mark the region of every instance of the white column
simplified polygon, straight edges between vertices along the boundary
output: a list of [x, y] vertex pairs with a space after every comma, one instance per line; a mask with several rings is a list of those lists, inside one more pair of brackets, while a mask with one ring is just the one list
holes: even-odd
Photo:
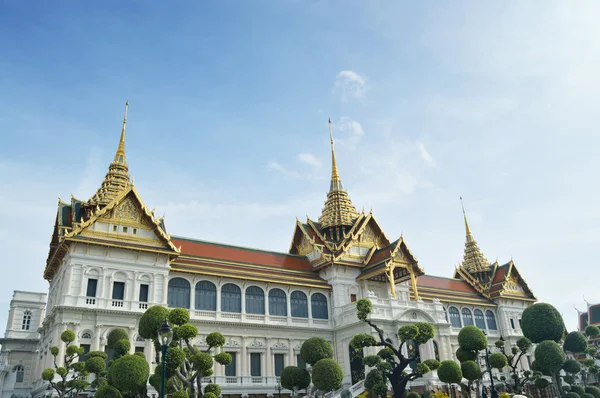
[[288, 353], [287, 357], [286, 366], [296, 366], [295, 359], [294, 351], [293, 346], [293, 341], [294, 340], [290, 339], [288, 341]]
[[190, 288], [190, 310], [194, 310], [195, 308], [195, 289], [196, 277], [194, 277], [191, 283]]
[[168, 280], [168, 275], [164, 275], [163, 280], [164, 278], [163, 286], [162, 303], [165, 305], [167, 305], [168, 301], [168, 284], [169, 278]]
[[100, 341], [102, 328], [102, 325], [96, 325], [95, 332], [94, 341], [93, 345], [91, 349], [93, 351], [101, 351], [101, 345]]
[[249, 355], [247, 351], [247, 336], [242, 336], [241, 343], [242, 347], [241, 348], [240, 362], [242, 363], [241, 372], [240, 376], [249, 376], [250, 374], [249, 361]]

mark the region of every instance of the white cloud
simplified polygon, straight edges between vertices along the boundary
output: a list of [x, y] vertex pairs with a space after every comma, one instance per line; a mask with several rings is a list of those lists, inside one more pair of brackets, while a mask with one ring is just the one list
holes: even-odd
[[340, 145], [349, 147], [350, 150], [353, 150], [360, 139], [365, 135], [364, 130], [361, 123], [347, 116], [343, 116], [337, 123], [333, 123], [332, 128], [336, 131], [342, 134], [334, 134], [334, 139], [335, 143]]
[[297, 159], [302, 162], [315, 168], [320, 168], [322, 165], [320, 160], [316, 158], [313, 154], [309, 153], [301, 153], [297, 155]]
[[416, 143], [417, 147], [419, 150], [422, 160], [428, 165], [432, 167], [436, 167], [436, 162], [432, 155], [428, 152], [423, 143], [419, 142]]
[[340, 94], [342, 102], [346, 102], [352, 99], [360, 99], [365, 95], [367, 78], [351, 70], [342, 70], [336, 77], [334, 88], [334, 92]]

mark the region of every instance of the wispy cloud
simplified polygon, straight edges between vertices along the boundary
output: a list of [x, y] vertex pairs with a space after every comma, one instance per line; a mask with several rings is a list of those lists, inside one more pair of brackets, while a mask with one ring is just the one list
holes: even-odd
[[436, 162], [432, 155], [429, 153], [425, 146], [422, 142], [417, 142], [416, 144], [421, 156], [422, 160], [428, 165], [432, 167], [436, 167]]
[[352, 99], [360, 99], [365, 95], [367, 78], [351, 70], [342, 70], [336, 77], [334, 85], [334, 92], [340, 94], [342, 102], [346, 102]]
[[322, 165], [321, 161], [315, 157], [316, 156], [310, 153], [301, 153], [296, 156], [299, 161], [311, 166], [314, 168], [320, 168]]
[[334, 130], [342, 134], [335, 135], [334, 139], [336, 144], [341, 144], [341, 145], [349, 147], [350, 150], [354, 149], [359, 140], [365, 135], [363, 127], [361, 123], [349, 117], [345, 116], [340, 118], [338, 122], [333, 124], [332, 126]]

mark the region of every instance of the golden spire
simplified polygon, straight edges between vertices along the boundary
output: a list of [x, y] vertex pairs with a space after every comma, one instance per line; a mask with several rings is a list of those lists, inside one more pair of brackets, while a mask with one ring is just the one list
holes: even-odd
[[471, 273], [486, 271], [489, 269], [489, 263], [481, 251], [471, 232], [468, 223], [461, 196], [461, 206], [463, 211], [466, 233], [466, 239], [462, 267]]
[[126, 123], [128, 108], [128, 100], [125, 105], [125, 112], [120, 139], [119, 144], [112, 163], [109, 165], [109, 169], [100, 187], [94, 195], [87, 201], [86, 205], [93, 206], [103, 206], [109, 203], [124, 189], [130, 184], [130, 178], [126, 161], [125, 146]]
[[339, 173], [335, 156], [334, 145], [331, 120], [329, 119], [330, 140], [332, 155], [332, 171], [330, 189], [321, 215], [318, 220], [322, 228], [341, 226], [352, 226], [355, 219], [359, 216], [357, 211], [343, 187]]

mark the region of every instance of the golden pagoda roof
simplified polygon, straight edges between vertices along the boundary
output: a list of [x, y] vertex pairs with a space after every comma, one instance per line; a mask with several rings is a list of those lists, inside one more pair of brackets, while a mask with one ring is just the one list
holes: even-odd
[[126, 102], [125, 112], [120, 139], [119, 144], [113, 162], [110, 164], [109, 169], [100, 187], [94, 195], [87, 201], [86, 205], [93, 206], [104, 206], [108, 204], [131, 184], [125, 152], [125, 141], [126, 125], [128, 106], [128, 102]]
[[[486, 259], [473, 236], [469, 227], [464, 207], [462, 206], [466, 232], [466, 239], [463, 260], [461, 267], [470, 273], [482, 272], [483, 271], [488, 271], [490, 267], [488, 260]], [[461, 206], [462, 204], [462, 197], [461, 199]]]
[[331, 121], [329, 119], [330, 137], [332, 156], [332, 173], [330, 187], [321, 215], [318, 220], [321, 228], [344, 226], [351, 226], [358, 217], [359, 214], [343, 187], [341, 179], [338, 170], [335, 154]]

